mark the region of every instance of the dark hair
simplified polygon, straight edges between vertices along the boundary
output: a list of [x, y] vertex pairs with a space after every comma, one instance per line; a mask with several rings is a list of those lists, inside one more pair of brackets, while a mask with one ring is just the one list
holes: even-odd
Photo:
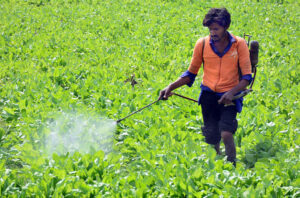
[[204, 19], [203, 22], [203, 26], [207, 27], [211, 25], [212, 23], [216, 23], [225, 28], [227, 28], [229, 27], [231, 22], [231, 18], [230, 14], [227, 10], [226, 8], [211, 8], [207, 14], [206, 14]]

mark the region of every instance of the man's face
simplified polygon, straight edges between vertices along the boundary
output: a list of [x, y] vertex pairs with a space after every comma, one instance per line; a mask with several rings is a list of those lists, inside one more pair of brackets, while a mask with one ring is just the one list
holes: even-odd
[[218, 42], [222, 40], [224, 37], [225, 39], [227, 28], [226, 29], [222, 26], [220, 26], [220, 25], [216, 23], [212, 23], [208, 28], [210, 33], [211, 38], [214, 42]]

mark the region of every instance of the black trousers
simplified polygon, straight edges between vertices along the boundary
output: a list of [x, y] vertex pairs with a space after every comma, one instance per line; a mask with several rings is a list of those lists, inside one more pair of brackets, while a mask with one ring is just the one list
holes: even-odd
[[205, 137], [205, 141], [209, 144], [216, 144], [220, 142], [221, 138], [221, 132], [226, 131], [230, 132], [234, 134], [236, 132], [238, 124], [236, 118], [237, 113], [235, 105], [226, 106], [226, 107], [222, 104], [218, 104], [218, 100], [220, 99], [220, 96], [217, 96], [215, 93], [207, 91], [203, 91], [199, 101], [201, 105], [204, 124], [202, 128], [202, 132]]

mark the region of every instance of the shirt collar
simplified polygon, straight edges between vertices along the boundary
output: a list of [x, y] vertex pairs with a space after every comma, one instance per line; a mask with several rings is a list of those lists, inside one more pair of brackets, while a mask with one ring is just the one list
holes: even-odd
[[236, 42], [236, 39], [228, 32], [229, 37], [229, 41], [232, 43]]
[[[227, 30], [227, 32], [229, 36], [229, 40], [231, 44], [237, 41], [236, 40]], [[214, 44], [213, 39], [212, 41], [211, 37], [208, 38], [210, 38], [210, 42], [209, 40], [210, 44]]]
[[234, 42], [236, 42], [236, 40], [227, 30], [227, 32], [229, 36], [229, 42], [227, 46], [224, 50], [223, 53], [219, 53], [215, 46], [215, 45], [212, 39], [210, 37], [210, 43], [211, 47], [215, 54], [216, 54], [220, 57], [223, 57], [229, 50]]

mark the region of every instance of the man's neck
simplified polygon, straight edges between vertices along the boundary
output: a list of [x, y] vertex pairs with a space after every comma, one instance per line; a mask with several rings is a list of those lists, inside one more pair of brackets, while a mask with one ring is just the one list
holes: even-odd
[[229, 34], [226, 30], [225, 36], [220, 40], [216, 42], [214, 42], [215, 45], [222, 46], [227, 45], [229, 41], [229, 35], [227, 34]]

